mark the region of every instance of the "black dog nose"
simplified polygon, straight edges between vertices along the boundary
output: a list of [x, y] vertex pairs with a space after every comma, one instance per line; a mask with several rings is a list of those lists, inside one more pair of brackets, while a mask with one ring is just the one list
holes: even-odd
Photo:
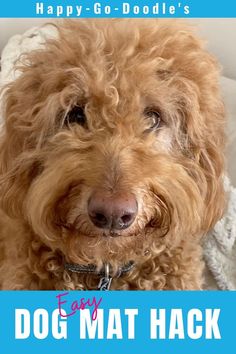
[[96, 227], [100, 228], [118, 230], [122, 230], [127, 228], [133, 223], [135, 219], [137, 214], [138, 208], [137, 202], [133, 194], [129, 193], [117, 194], [113, 196], [106, 196], [105, 193], [99, 192], [95, 192], [89, 200], [88, 205], [88, 213], [91, 220]]

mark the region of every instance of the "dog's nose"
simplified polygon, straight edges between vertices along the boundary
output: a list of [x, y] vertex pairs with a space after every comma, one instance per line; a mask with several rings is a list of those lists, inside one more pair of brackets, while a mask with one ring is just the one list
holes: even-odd
[[89, 200], [88, 205], [88, 213], [90, 218], [94, 225], [100, 228], [118, 230], [122, 230], [128, 228], [134, 221], [136, 217], [138, 209], [138, 205], [136, 200], [133, 194], [129, 193], [119, 194], [112, 196], [107, 196], [101, 192], [95, 192]]

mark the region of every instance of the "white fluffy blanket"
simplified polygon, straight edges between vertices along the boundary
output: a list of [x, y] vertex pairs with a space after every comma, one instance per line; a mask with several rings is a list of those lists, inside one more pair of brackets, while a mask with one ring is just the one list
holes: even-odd
[[[236, 189], [232, 187], [232, 186], [227, 178], [225, 181], [225, 188], [228, 194], [229, 201], [227, 210], [224, 217], [218, 222], [213, 230], [208, 234], [203, 243], [205, 260], [208, 268], [208, 274], [206, 277], [206, 288], [217, 288], [227, 290], [236, 289]], [[17, 74], [14, 70], [14, 64], [21, 54], [38, 48], [44, 44], [46, 38], [57, 35], [53, 26], [45, 26], [40, 28], [34, 28], [29, 30], [22, 35], [16, 35], [11, 38], [2, 53], [1, 61], [0, 86], [1, 86], [13, 80]], [[221, 78], [223, 94], [228, 94], [232, 86], [232, 80]]]
[[[226, 290], [236, 290], [236, 188], [231, 186], [228, 178], [225, 178], [225, 189], [228, 195], [228, 206], [227, 211], [222, 219], [216, 224], [214, 228], [207, 236], [204, 241], [204, 254], [206, 263], [216, 282], [219, 289]], [[214, 288], [214, 285], [208, 286]]]

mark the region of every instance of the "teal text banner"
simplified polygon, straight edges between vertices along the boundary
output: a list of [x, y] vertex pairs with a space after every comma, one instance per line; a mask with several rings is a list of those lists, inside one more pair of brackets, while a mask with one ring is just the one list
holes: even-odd
[[164, 354], [176, 353], [221, 354], [231, 352], [235, 345], [236, 292], [205, 291], [199, 292], [164, 291], [160, 292], [152, 291], [136, 291], [132, 292], [122, 291], [104, 292], [62, 291], [58, 292], [40, 291], [0, 291], [1, 307], [0, 330], [0, 352], [5, 354], [26, 353], [117, 353], [157, 353]]
[[103, 0], [99, 1], [93, 0], [37, 0], [13, 0], [11, 1], [1, 1], [0, 6], [0, 17], [13, 17], [17, 18], [24, 17], [62, 18], [111, 17], [163, 17], [176, 18], [174, 17], [189, 18], [199, 17], [206, 18], [223, 18], [236, 17], [236, 0], [217, 1], [213, 0], [166, 0], [162, 1], [148, 0]]

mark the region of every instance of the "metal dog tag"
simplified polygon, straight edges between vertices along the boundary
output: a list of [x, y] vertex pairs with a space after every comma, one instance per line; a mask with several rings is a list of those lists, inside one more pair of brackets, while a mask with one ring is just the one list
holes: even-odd
[[108, 291], [110, 288], [112, 280], [112, 277], [102, 277], [99, 282], [98, 286], [98, 290], [103, 291]]

